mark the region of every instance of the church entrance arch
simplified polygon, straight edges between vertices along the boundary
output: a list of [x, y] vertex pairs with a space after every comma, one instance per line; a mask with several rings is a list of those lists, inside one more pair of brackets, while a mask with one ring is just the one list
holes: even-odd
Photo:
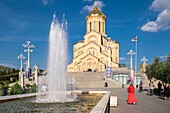
[[92, 72], [92, 69], [87, 69], [87, 72]]

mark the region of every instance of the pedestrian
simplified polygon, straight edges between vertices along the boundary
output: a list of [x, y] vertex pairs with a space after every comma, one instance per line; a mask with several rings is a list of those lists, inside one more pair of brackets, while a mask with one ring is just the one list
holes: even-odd
[[138, 88], [138, 85], [136, 85], [136, 88]]
[[108, 83], [106, 81], [104, 87], [108, 88], [106, 87], [108, 87]]
[[150, 79], [149, 88], [149, 92], [150, 92], [149, 96], [152, 96], [153, 94], [153, 83]]
[[166, 87], [164, 92], [165, 94], [164, 93], [165, 99], [166, 100], [168, 100], [166, 99], [170, 97], [170, 88], [168, 84], [167, 87]]
[[135, 104], [133, 105], [137, 104], [138, 101], [137, 100], [135, 97], [134, 92], [135, 92], [135, 88], [134, 88], [133, 84], [130, 84], [130, 85], [127, 90], [128, 92], [128, 99], [127, 103], [130, 104]]
[[140, 85], [139, 92], [142, 92], [143, 86], [142, 80], [139, 85]]
[[162, 83], [161, 85], [160, 80], [158, 84], [157, 83], [158, 89], [158, 95], [161, 96], [161, 91]]
[[165, 83], [163, 86], [163, 96], [165, 97], [166, 85]]

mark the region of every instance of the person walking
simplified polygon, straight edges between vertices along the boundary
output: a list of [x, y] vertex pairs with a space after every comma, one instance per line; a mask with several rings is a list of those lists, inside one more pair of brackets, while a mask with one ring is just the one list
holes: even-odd
[[141, 80], [140, 85], [139, 92], [142, 92], [143, 86], [143, 84]]
[[106, 82], [105, 81], [104, 87], [108, 88], [106, 87], [108, 87], [108, 83]]
[[154, 82], [150, 81], [149, 86], [149, 92], [150, 92], [149, 96], [153, 96], [153, 83]]
[[169, 99], [170, 95], [170, 88], [168, 84], [167, 87], [165, 89], [164, 94], [165, 92], [164, 97], [166, 98], [164, 98], [166, 101], [168, 97]]
[[161, 91], [162, 83], [161, 85], [160, 80], [158, 84], [157, 83], [158, 89], [158, 95], [161, 96]]
[[130, 85], [127, 90], [128, 90], [128, 99], [127, 103], [129, 104], [133, 104], [136, 105], [138, 101], [137, 100], [135, 97], [134, 92], [135, 92], [135, 88], [134, 88], [133, 84], [130, 84]]

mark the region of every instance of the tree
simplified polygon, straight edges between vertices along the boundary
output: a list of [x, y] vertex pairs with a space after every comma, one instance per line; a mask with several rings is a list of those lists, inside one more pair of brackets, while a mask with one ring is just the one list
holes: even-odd
[[151, 80], [153, 78], [157, 79], [155, 80], [160, 80], [164, 83], [170, 83], [170, 56], [168, 56], [166, 60], [167, 61], [161, 61], [158, 57], [154, 59], [153, 63], [147, 66], [146, 69], [146, 75], [147, 75], [149, 80]]
[[9, 89], [8, 85], [0, 85], [0, 96], [4, 96], [8, 94], [8, 87]]
[[17, 83], [11, 88], [10, 92], [10, 96], [11, 95], [23, 94], [24, 92], [20, 85]]
[[10, 75], [10, 69], [8, 69], [8, 73], [6, 74]]
[[36, 93], [36, 89], [37, 87], [35, 83], [31, 86], [31, 90], [30, 88], [29, 93]]
[[153, 78], [151, 69], [151, 65], [147, 65], [146, 68], [146, 72], [145, 72], [149, 80], [151, 80]]
[[6, 69], [5, 71], [4, 69], [3, 75], [7, 75]]
[[170, 85], [170, 56], [168, 56], [165, 63], [165, 68], [166, 66], [165, 70], [165, 74], [166, 78], [165, 79], [166, 83], [169, 83]]
[[0, 96], [3, 96], [8, 94], [9, 82], [7, 81], [0, 81]]

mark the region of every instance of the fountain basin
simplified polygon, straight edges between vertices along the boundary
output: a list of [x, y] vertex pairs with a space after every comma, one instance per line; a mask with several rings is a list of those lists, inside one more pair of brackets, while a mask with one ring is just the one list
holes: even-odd
[[[105, 112], [109, 110], [109, 102], [110, 92], [106, 91], [76, 91], [73, 93], [77, 93], [79, 95], [89, 95], [93, 98], [88, 100], [89, 99], [85, 97], [81, 97], [84, 98], [80, 100], [79, 96], [78, 99], [78, 100], [74, 102], [70, 102], [60, 103], [57, 105], [62, 106], [66, 106], [65, 110], [70, 110], [70, 109], [66, 107], [70, 107], [70, 104], [75, 104], [80, 103], [79, 108], [80, 108], [79, 111], [83, 111], [82, 106], [86, 107], [84, 108], [91, 111], [87, 111], [87, 112], [94, 113], [101, 113]], [[0, 104], [3, 104], [3, 101], [10, 101], [12, 102], [13, 100], [25, 98], [30, 100], [31, 97], [35, 97], [37, 95], [41, 95], [37, 93], [32, 93], [34, 94], [28, 94], [16, 95], [0, 97]], [[92, 105], [92, 101], [96, 100], [98, 99], [93, 99], [97, 96], [95, 95], [100, 95], [101, 93], [101, 96], [96, 105]], [[49, 108], [52, 111], [54, 111], [56, 107], [55, 108], [54, 105], [57, 103], [49, 103]], [[40, 105], [37, 102], [34, 106], [30, 105], [33, 103], [28, 103], [28, 106], [31, 106], [34, 111], [36, 107]], [[85, 100], [91, 105], [86, 105], [86, 102], [84, 101], [80, 102], [81, 100]], [[73, 108], [72, 111], [74, 113], [78, 112], [76, 111], [78, 110]], [[47, 103], [41, 103], [42, 108], [46, 108], [44, 107], [43, 106]], [[89, 108], [89, 106], [92, 106], [92, 108]], [[37, 107], [37, 111], [39, 110]], [[44, 93], [45, 94], [40, 94], [42, 95], [46, 94]], [[50, 106], [52, 106], [54, 107], [51, 107]], [[20, 109], [19, 107], [18, 109]]]

